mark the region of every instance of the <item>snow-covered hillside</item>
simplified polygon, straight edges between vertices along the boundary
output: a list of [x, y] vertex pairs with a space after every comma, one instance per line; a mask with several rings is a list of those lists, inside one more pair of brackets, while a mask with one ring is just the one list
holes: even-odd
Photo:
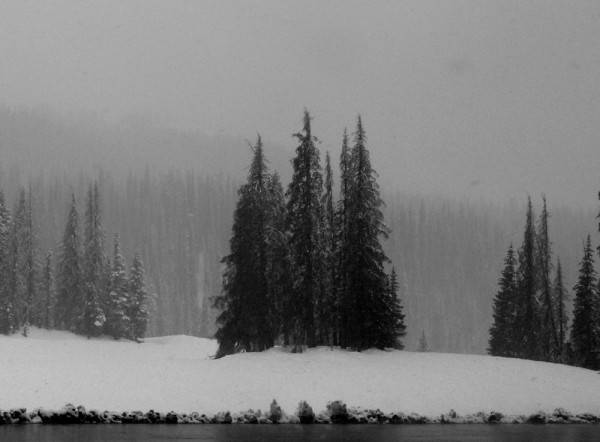
[[452, 409], [461, 414], [496, 411], [508, 414], [530, 414], [540, 410], [551, 412], [559, 406], [574, 413], [588, 412], [600, 415], [600, 374], [588, 370], [560, 365], [486, 356], [428, 353], [369, 351], [359, 353], [327, 348], [317, 348], [301, 354], [290, 354], [279, 347], [263, 353], [246, 353], [215, 360], [209, 358], [217, 350], [215, 341], [184, 336], [149, 338], [142, 344], [108, 339], [87, 339], [64, 332], [32, 329], [27, 339], [20, 335], [0, 336], [0, 410], [17, 407], [61, 409], [67, 402], [101, 410], [148, 410], [211, 413], [228, 410], [236, 412], [253, 408], [267, 409], [274, 397], [286, 412], [293, 414], [300, 400], [305, 400], [317, 411], [325, 410], [327, 402], [340, 399], [349, 405], [380, 409], [387, 412], [413, 412], [429, 416], [437, 416]]

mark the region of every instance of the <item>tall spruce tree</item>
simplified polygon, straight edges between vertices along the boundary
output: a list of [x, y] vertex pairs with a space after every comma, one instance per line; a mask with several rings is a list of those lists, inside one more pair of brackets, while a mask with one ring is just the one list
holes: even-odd
[[84, 252], [83, 259], [84, 288], [85, 292], [85, 305], [80, 324], [80, 332], [89, 337], [101, 335], [106, 318], [102, 303], [105, 288], [103, 283], [104, 267], [104, 236], [101, 225], [100, 198], [97, 182], [89, 185], [85, 217], [86, 223], [83, 248]]
[[511, 357], [515, 355], [517, 345], [514, 341], [514, 331], [516, 312], [516, 301], [517, 288], [515, 267], [516, 261], [512, 243], [508, 250], [504, 261], [504, 265], [499, 282], [499, 290], [494, 300], [493, 311], [493, 324], [490, 330], [490, 335], [488, 353], [493, 356], [500, 356]]
[[536, 234], [531, 200], [529, 197], [523, 243], [518, 256], [519, 265], [517, 275], [517, 293], [515, 327], [515, 341], [518, 357], [529, 359], [540, 359], [540, 318], [537, 293], [538, 289], [538, 271], [536, 263]]
[[374, 347], [385, 348], [398, 337], [391, 336], [388, 324], [396, 320], [394, 311], [389, 309], [387, 303], [388, 279], [384, 269], [384, 264], [389, 261], [380, 243], [380, 238], [387, 239], [389, 232], [383, 221], [382, 207], [384, 203], [380, 197], [375, 171], [371, 167], [369, 152], [366, 147], [366, 135], [359, 115], [350, 162], [351, 168], [347, 214], [348, 218], [348, 235], [344, 255], [344, 270], [347, 280], [347, 286], [341, 302], [345, 311], [342, 326], [345, 344], [358, 350]]
[[270, 315], [272, 319], [273, 333], [274, 338], [282, 332], [284, 345], [288, 345], [292, 333], [293, 319], [291, 314], [292, 292], [292, 266], [287, 236], [285, 230], [285, 202], [283, 189], [279, 176], [276, 172], [268, 177], [267, 186], [268, 203], [267, 207], [268, 223], [269, 227], [266, 229], [267, 237], [267, 281], [269, 293], [268, 298], [270, 305]]
[[[220, 357], [240, 351], [261, 351], [274, 346], [277, 328], [270, 296], [274, 296], [276, 291], [269, 288], [269, 238], [275, 239], [278, 234], [272, 221], [273, 210], [270, 205], [272, 200], [269, 190], [270, 177], [265, 162], [262, 143], [260, 135], [253, 149], [254, 154], [247, 181], [238, 192], [239, 197], [234, 214], [233, 233], [230, 242], [230, 253], [222, 260], [226, 267], [223, 279], [223, 293], [213, 299], [213, 306], [221, 310], [217, 318], [218, 329], [215, 335], [220, 345], [216, 356]], [[276, 184], [270, 183], [275, 188]]]
[[127, 316], [130, 318], [132, 335], [135, 341], [138, 342], [144, 338], [146, 332], [149, 319], [149, 315], [147, 301], [148, 297], [147, 295], [143, 264], [140, 253], [136, 253], [132, 264], [130, 268], [128, 280], [129, 284], [128, 288], [129, 294], [129, 304], [127, 307]]
[[332, 172], [329, 152], [326, 152], [325, 161], [325, 187], [322, 202], [323, 211], [322, 234], [323, 241], [320, 247], [323, 255], [322, 258], [325, 265], [322, 277], [322, 286], [320, 290], [321, 296], [316, 305], [318, 325], [317, 328], [319, 332], [318, 340], [318, 344], [323, 345], [333, 345], [337, 341], [336, 336], [338, 319], [337, 318], [337, 296], [334, 286], [336, 266], [335, 246], [336, 248], [335, 216], [333, 194], [333, 172]]
[[553, 286], [553, 297], [556, 308], [557, 316], [557, 326], [558, 342], [559, 346], [558, 351], [558, 362], [565, 363], [567, 361], [566, 337], [568, 320], [566, 307], [565, 304], [568, 300], [568, 293], [564, 285], [562, 273], [562, 268], [560, 259], [557, 260], [556, 274]]
[[325, 298], [323, 281], [325, 266], [323, 250], [323, 207], [322, 203], [323, 181], [319, 159], [319, 152], [315, 145], [316, 139], [311, 132], [311, 117], [305, 109], [302, 131], [293, 135], [299, 140], [299, 145], [296, 149], [296, 156], [293, 160], [293, 177], [286, 194], [288, 198], [286, 227], [290, 235], [289, 241], [293, 267], [293, 301], [294, 335], [295, 351], [300, 350], [303, 346], [316, 347], [318, 333], [315, 318], [315, 304]]
[[403, 307], [400, 299], [398, 295], [398, 291], [399, 285], [395, 268], [393, 266], [389, 278], [388, 285], [387, 304], [389, 312], [388, 316], [389, 326], [388, 324], [389, 330], [387, 334], [388, 338], [388, 341], [384, 343], [385, 347], [391, 347], [395, 349], [401, 350], [405, 347], [400, 339], [406, 335], [406, 326], [404, 322], [405, 316], [403, 312]]
[[597, 274], [594, 268], [594, 259], [590, 236], [588, 235], [584, 248], [584, 253], [580, 265], [578, 281], [574, 288], [575, 293], [571, 339], [574, 363], [585, 368], [596, 369], [600, 368], [600, 303], [597, 282]]
[[12, 300], [12, 296], [9, 285], [11, 268], [10, 263], [10, 255], [9, 251], [10, 245], [10, 232], [11, 218], [10, 211], [6, 205], [4, 193], [0, 188], [0, 333], [7, 334], [11, 333], [14, 322], [14, 312]]
[[538, 273], [540, 292], [540, 341], [541, 359], [548, 361], [554, 361], [558, 359], [559, 355], [559, 343], [557, 327], [556, 310], [552, 294], [552, 284], [551, 280], [552, 262], [552, 257], [551, 244], [548, 231], [548, 221], [549, 215], [547, 209], [546, 198], [543, 194], [543, 207], [539, 219], [536, 240], [537, 261], [536, 266]]
[[122, 337], [131, 337], [131, 324], [130, 319], [127, 315], [127, 310], [129, 303], [128, 283], [123, 256], [120, 251], [120, 240], [118, 234], [114, 237], [113, 248], [113, 259], [108, 300], [109, 302], [106, 320], [106, 330], [116, 341]]
[[84, 309], [84, 301], [82, 263], [79, 224], [75, 195], [72, 195], [66, 226], [59, 252], [57, 268], [57, 298], [55, 312], [55, 324], [60, 329], [75, 331]]
[[347, 252], [348, 238], [348, 212], [350, 188], [351, 159], [347, 129], [344, 129], [340, 159], [340, 195], [336, 206], [335, 217], [335, 239], [336, 243], [335, 250], [336, 259], [335, 266], [335, 278], [334, 282], [335, 290], [335, 297], [337, 316], [337, 342], [343, 348], [347, 347], [343, 329], [340, 324], [347, 323], [347, 316], [349, 309], [344, 306], [341, 301], [345, 298], [348, 277], [347, 270], [345, 266], [345, 252]]
[[7, 276], [7, 281], [9, 293], [14, 310], [14, 321], [11, 328], [15, 330], [26, 324], [37, 324], [36, 305], [37, 300], [38, 274], [32, 212], [31, 190], [27, 198], [25, 190], [21, 190], [19, 199], [15, 210], [10, 231], [9, 252], [9, 270]]

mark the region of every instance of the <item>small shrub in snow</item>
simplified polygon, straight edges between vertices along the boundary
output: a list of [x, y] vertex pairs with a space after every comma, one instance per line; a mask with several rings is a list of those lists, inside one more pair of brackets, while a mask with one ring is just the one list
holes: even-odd
[[443, 414], [440, 419], [440, 423], [449, 424], [462, 423], [463, 419], [457, 414], [455, 410], [451, 409], [447, 414]]
[[319, 412], [315, 417], [314, 423], [319, 424], [329, 424], [332, 422], [330, 416], [325, 412]]
[[414, 424], [425, 424], [430, 422], [430, 421], [426, 416], [422, 416], [416, 413], [410, 413], [407, 417], [407, 423]]
[[244, 414], [242, 413], [235, 413], [233, 414], [232, 415], [232, 423], [237, 424], [242, 424], [246, 423], [246, 419]]
[[79, 414], [76, 408], [71, 404], [67, 404], [63, 407], [62, 407], [58, 414], [59, 422], [62, 424], [66, 424], [79, 423]]
[[388, 422], [391, 424], [403, 424], [407, 423], [407, 419], [404, 413], [394, 413], [389, 416]]
[[578, 418], [580, 417], [570, 417], [569, 422], [571, 424], [588, 424], [591, 422]]
[[348, 413], [347, 408], [345, 403], [339, 400], [327, 403], [328, 413], [333, 423], [348, 423]]
[[244, 416], [246, 423], [253, 424], [258, 424], [258, 419], [257, 414], [260, 414], [260, 411], [259, 413], [255, 413], [252, 409], [249, 409], [244, 415]]
[[31, 423], [31, 418], [27, 412], [20, 414], [18, 421], [19, 424], [24, 424]]
[[150, 410], [146, 415], [146, 416], [150, 422], [150, 423], [154, 423], [157, 421], [158, 417], [156, 412], [153, 411], [155, 410]]
[[271, 424], [273, 423], [267, 416], [263, 414], [263, 415], [257, 417], [259, 425], [260, 424]]
[[580, 413], [582, 414], [577, 414], [576, 417], [583, 420], [591, 423], [595, 423], [599, 422], [599, 417], [594, 415], [590, 413]]
[[546, 423], [549, 424], [566, 424], [570, 423], [570, 421], [561, 417], [558, 417], [551, 415], [547, 417]]
[[547, 419], [546, 413], [542, 411], [538, 411], [538, 412], [531, 415], [527, 420], [528, 423], [537, 424], [542, 424], [546, 423], [546, 417]]
[[403, 413], [385, 413], [378, 409], [363, 409], [359, 407], [348, 407], [340, 400], [327, 403], [327, 410], [316, 414], [306, 401], [300, 401], [295, 415], [288, 416], [273, 399], [268, 413], [250, 409], [241, 413], [220, 412], [210, 417], [196, 412], [181, 414], [173, 411], [161, 414], [152, 410], [145, 413], [139, 410], [134, 411], [116, 412], [92, 410], [88, 411], [81, 405], [76, 407], [69, 403], [57, 411], [37, 408], [30, 412], [25, 408], [14, 408], [7, 411], [0, 410], [0, 425], [11, 424], [73, 424], [96, 423], [126, 423], [131, 424], [142, 423], [146, 424], [157, 423], [199, 424], [214, 423], [262, 424], [283, 423], [325, 424], [346, 422], [352, 424], [460, 424], [534, 423], [539, 424], [579, 424], [600, 423], [600, 417], [590, 413], [583, 413], [575, 416], [562, 408], [557, 408], [551, 413], [540, 411], [529, 416], [519, 415], [504, 415], [498, 412], [481, 412], [462, 416], [453, 410], [434, 418], [412, 413], [407, 415]]
[[106, 411], [104, 411], [103, 415], [105, 419], [105, 422], [110, 423], [122, 423], [122, 419], [120, 414], [116, 412]]
[[381, 410], [377, 409], [375, 410], [367, 410], [367, 415], [369, 424], [370, 423], [381, 423], [385, 421], [385, 415]]
[[21, 414], [26, 412], [26, 409], [24, 408], [18, 408], [14, 409], [11, 409], [10, 411], [10, 415], [12, 419], [16, 419], [18, 420], [20, 418]]
[[165, 419], [165, 423], [170, 424], [174, 424], [178, 423], [183, 419], [179, 415], [171, 411], [171, 412], [168, 413]]
[[9, 412], [5, 411], [1, 413], [0, 414], [0, 424], [12, 424], [12, 418]]
[[84, 418], [87, 415], [85, 407], [81, 405], [79, 405], [78, 407], [77, 405], [76, 411], [80, 419]]
[[491, 424], [496, 423], [500, 423], [504, 416], [503, 414], [498, 412], [492, 411], [488, 416], [484, 417], [484, 421]]
[[359, 407], [351, 407], [348, 411], [348, 423], [359, 424], [363, 424], [368, 422], [368, 419], [367, 412]]
[[315, 415], [312, 408], [308, 405], [306, 401], [300, 401], [296, 415], [299, 417], [300, 423], [305, 424], [310, 424], [314, 422]]
[[572, 413], [571, 413], [567, 411], [562, 408], [558, 408], [554, 410], [553, 415], [555, 417], [564, 419], [568, 421], [571, 417], [573, 417]]
[[233, 419], [230, 412], [228, 411], [226, 412], [220, 412], [215, 415], [212, 420], [213, 423], [227, 424], [231, 424], [233, 420]]
[[281, 408], [277, 403], [275, 399], [274, 398], [272, 402], [270, 405], [270, 410], [269, 419], [274, 423], [276, 423], [280, 421], [282, 416], [282, 412]]
[[193, 412], [191, 413], [190, 413], [189, 417], [192, 421], [192, 423], [202, 423], [201, 418], [201, 417], [198, 412]]
[[52, 422], [55, 418], [55, 412], [53, 411], [42, 408], [40, 408], [37, 413], [40, 418], [41, 418], [42, 422], [47, 424], [52, 423]]

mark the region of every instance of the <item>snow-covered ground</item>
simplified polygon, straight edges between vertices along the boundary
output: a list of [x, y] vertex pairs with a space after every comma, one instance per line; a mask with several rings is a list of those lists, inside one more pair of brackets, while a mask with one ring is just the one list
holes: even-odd
[[148, 339], [142, 344], [105, 338], [91, 340], [65, 332], [31, 329], [27, 338], [20, 335], [0, 336], [0, 409], [19, 407], [59, 409], [67, 403], [81, 404], [90, 409], [123, 411], [142, 410], [212, 413], [223, 411], [239, 412], [250, 408], [267, 410], [274, 397], [286, 412], [293, 414], [300, 400], [305, 400], [317, 411], [325, 410], [327, 402], [340, 399], [350, 406], [381, 409], [386, 412], [413, 412], [434, 417], [453, 409], [460, 414], [497, 411], [507, 414], [530, 414], [540, 410], [551, 412], [559, 406], [574, 413], [589, 412], [600, 416], [600, 373], [562, 365], [487, 356], [371, 350], [360, 353], [322, 347], [299, 354], [292, 354], [280, 348], [261, 353], [245, 353], [214, 360], [209, 359], [216, 351], [216, 341], [185, 336], [173, 336]]

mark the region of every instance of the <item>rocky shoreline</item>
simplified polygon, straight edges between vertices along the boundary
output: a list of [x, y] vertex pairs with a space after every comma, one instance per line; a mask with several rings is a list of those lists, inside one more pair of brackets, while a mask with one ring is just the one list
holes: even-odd
[[24, 408], [16, 408], [6, 411], [0, 410], [0, 425], [27, 424], [53, 424], [57, 425], [80, 424], [296, 424], [595, 424], [600, 423], [600, 416], [589, 413], [574, 414], [559, 408], [550, 413], [539, 411], [530, 415], [507, 415], [497, 412], [460, 415], [453, 410], [436, 417], [430, 417], [412, 413], [385, 413], [379, 410], [365, 409], [358, 407], [349, 407], [341, 401], [334, 401], [327, 404], [327, 410], [315, 414], [312, 407], [304, 401], [300, 402], [295, 413], [291, 415], [286, 414], [274, 399], [268, 411], [252, 410], [237, 413], [221, 412], [211, 415], [196, 413], [157, 412], [152, 410], [147, 412], [137, 411], [120, 412], [88, 410], [82, 405], [76, 407], [69, 403], [57, 411], [40, 408], [29, 412]]

